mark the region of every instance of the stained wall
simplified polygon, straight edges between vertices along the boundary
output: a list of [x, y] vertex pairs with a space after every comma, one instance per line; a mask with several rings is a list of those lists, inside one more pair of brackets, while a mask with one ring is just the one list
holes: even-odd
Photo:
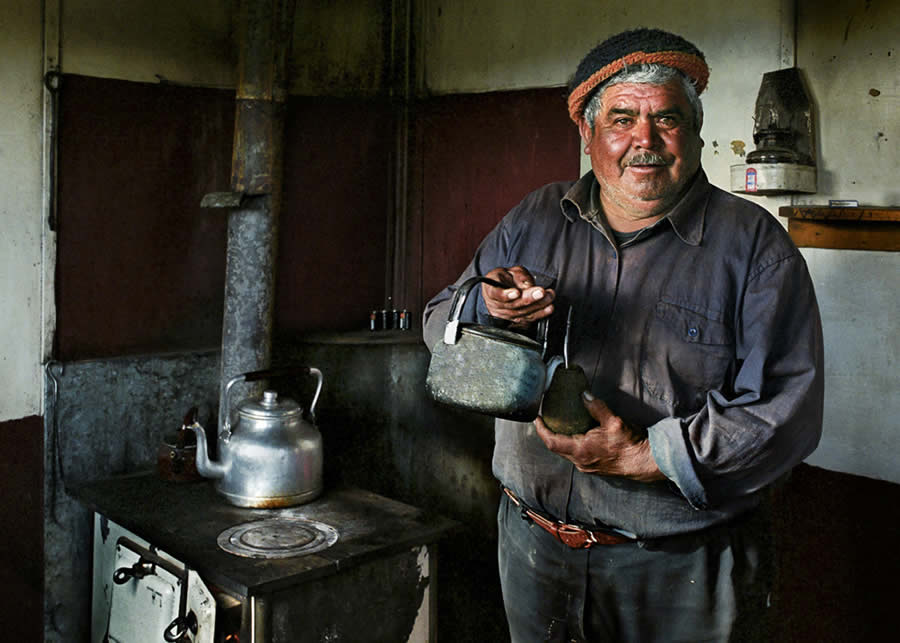
[[[169, 378], [153, 384], [154, 360], [142, 352], [174, 351], [177, 374], [195, 359], [192, 352], [216, 346], [221, 232], [211, 213], [197, 212], [188, 195], [218, 186], [227, 174], [228, 96], [234, 89], [234, 0], [108, 2], [104, 0], [12, 0], [0, 6], [4, 66], [0, 70], [0, 168], [7, 179], [0, 187], [0, 299], [5, 311], [0, 318], [0, 431], [6, 468], [17, 466], [26, 487], [34, 475], [47, 479], [56, 455], [42, 405], [48, 386], [41, 366], [47, 359], [90, 360], [68, 371], [83, 392], [101, 395], [110, 376], [140, 396], [140, 423], [132, 426], [120, 407], [121, 423], [98, 428], [140, 441], [128, 457], [90, 460], [89, 453], [73, 452], [83, 470], [103, 474], [137, 464], [130, 455], [151, 453], [156, 434], [168, 421], [161, 412], [147, 413]], [[412, 17], [415, 98], [405, 248], [409, 258], [404, 302], [415, 308], [462, 267], [480, 235], [525, 191], [546, 181], [574, 176], [583, 159], [556, 97], [582, 54], [603, 37], [625, 27], [662, 24], [699, 44], [713, 67], [706, 105], [703, 163], [714, 182], [725, 186], [729, 168], [752, 148], [752, 109], [762, 73], [796, 63], [805, 73], [819, 114], [820, 193], [809, 199], [856, 198], [867, 204], [896, 205], [898, 58], [891, 39], [898, 26], [898, 9], [885, 0], [848, 3], [775, 0], [724, 7], [715, 0], [600, 4], [577, 1], [520, 3], [416, 0]], [[397, 49], [389, 14], [402, 2], [298, 2], [291, 82], [292, 108], [286, 160], [299, 174], [287, 187], [292, 205], [283, 234], [278, 322], [285, 334], [356, 328], [391, 293], [386, 267], [392, 244], [397, 153], [395, 95], [389, 87]], [[822, 445], [809, 462], [838, 471], [897, 482], [897, 414], [895, 254], [804, 249], [820, 296], [828, 353], [826, 429]], [[446, 509], [485, 521], [491, 499], [484, 476], [491, 435], [480, 434], [471, 451], [451, 450], [455, 464], [445, 472], [476, 471], [465, 483], [416, 467], [410, 439], [418, 429], [405, 413], [383, 421], [398, 447], [378, 443], [408, 477], [395, 491], [446, 500]], [[59, 177], [70, 182], [58, 229], [47, 226], [44, 66], [58, 62], [85, 105], [68, 148], [70, 166], [83, 172]], [[74, 592], [47, 593], [47, 640], [64, 640], [81, 617], [72, 611]], [[53, 561], [62, 559], [82, 518], [74, 513], [48, 524]], [[422, 365], [392, 360], [384, 377], [415, 377]], [[65, 497], [49, 483], [42, 501], [48, 521]], [[100, 398], [74, 400], [66, 418], [85, 418], [83, 405], [102, 409]], [[112, 115], [92, 131], [86, 122], [115, 110], [123, 135], [111, 140]], [[456, 507], [449, 499], [468, 485], [478, 487], [468, 502]], [[208, 390], [207, 362], [187, 390]], [[168, 131], [157, 132], [172, 104], [180, 111]], [[757, 198], [772, 213], [791, 198]], [[39, 584], [42, 570], [33, 569], [16, 583]], [[58, 565], [44, 572], [51, 581], [70, 570]], [[150, 95], [123, 109], [125, 96]], [[9, 551], [4, 564], [11, 569], [17, 555]], [[179, 198], [179, 212], [165, 208]], [[127, 369], [115, 360], [128, 354]], [[459, 439], [448, 427], [440, 435]]]
[[[815, 103], [818, 127], [819, 193], [796, 199], [798, 203], [826, 204], [829, 199], [855, 199], [862, 205], [900, 207], [900, 189], [896, 178], [900, 160], [900, 55], [896, 36], [900, 21], [900, 6], [888, 0], [851, 2], [802, 0], [798, 3], [797, 64], [803, 71]], [[806, 248], [804, 252], [814, 278], [823, 318], [826, 353], [826, 401], [825, 430], [821, 446], [808, 461], [822, 467], [900, 483], [900, 460], [892, 456], [900, 445], [900, 374], [896, 366], [900, 357], [900, 336], [897, 332], [900, 304], [897, 294], [900, 253]]]

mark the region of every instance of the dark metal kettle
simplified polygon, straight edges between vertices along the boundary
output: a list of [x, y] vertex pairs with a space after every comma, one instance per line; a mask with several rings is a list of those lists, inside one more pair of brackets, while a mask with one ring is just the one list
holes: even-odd
[[[532, 421], [537, 416], [545, 386], [546, 372], [543, 355], [546, 345], [518, 333], [504, 329], [469, 323], [462, 323], [459, 319], [468, 294], [475, 285], [483, 282], [496, 287], [505, 288], [504, 284], [484, 276], [476, 276], [465, 281], [454, 294], [443, 338], [433, 346], [426, 382], [426, 391], [435, 400], [444, 404], [492, 416], [519, 421]], [[539, 334], [546, 338], [546, 319], [539, 326]]]

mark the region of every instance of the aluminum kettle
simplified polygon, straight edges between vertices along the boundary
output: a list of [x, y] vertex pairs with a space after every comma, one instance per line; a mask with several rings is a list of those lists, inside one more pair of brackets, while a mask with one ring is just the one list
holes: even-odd
[[[256, 371], [236, 376], [226, 384], [218, 434], [219, 461], [209, 459], [205, 429], [196, 421], [190, 427], [197, 436], [196, 470], [205, 477], [216, 479], [215, 489], [235, 506], [259, 508], [282, 508], [309, 502], [320, 495], [323, 489], [322, 474], [323, 464], [322, 437], [315, 425], [315, 407], [323, 385], [323, 375], [318, 368], [297, 367], [286, 369]], [[254, 381], [292, 373], [307, 373], [318, 378], [309, 413], [310, 422], [303, 419], [303, 409], [294, 400], [278, 398], [276, 391], [266, 390], [261, 399], [249, 398], [238, 405], [235, 426], [230, 424], [231, 410], [230, 399], [233, 386], [239, 382]]]

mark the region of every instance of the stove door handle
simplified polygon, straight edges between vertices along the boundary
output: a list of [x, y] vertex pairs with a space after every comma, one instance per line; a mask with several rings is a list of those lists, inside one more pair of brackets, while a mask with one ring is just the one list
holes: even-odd
[[126, 583], [132, 579], [141, 579], [148, 575], [155, 573], [153, 565], [143, 558], [141, 558], [130, 567], [122, 567], [116, 570], [113, 575], [113, 579], [116, 584], [121, 585]]
[[164, 640], [170, 643], [180, 643], [189, 631], [193, 634], [197, 634], [198, 624], [197, 618], [194, 612], [190, 611], [187, 615], [178, 617], [171, 622], [164, 632]]

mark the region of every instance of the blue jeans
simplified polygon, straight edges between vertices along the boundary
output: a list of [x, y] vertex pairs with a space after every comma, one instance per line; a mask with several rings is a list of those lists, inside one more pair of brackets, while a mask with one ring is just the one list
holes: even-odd
[[504, 603], [513, 643], [561, 642], [672, 643], [727, 642], [768, 642], [767, 634], [774, 548], [765, 512], [759, 509], [749, 519], [697, 533], [640, 543], [599, 546], [579, 550], [571, 549], [521, 515], [520, 510], [503, 494], [498, 514], [499, 536], [498, 558]]

